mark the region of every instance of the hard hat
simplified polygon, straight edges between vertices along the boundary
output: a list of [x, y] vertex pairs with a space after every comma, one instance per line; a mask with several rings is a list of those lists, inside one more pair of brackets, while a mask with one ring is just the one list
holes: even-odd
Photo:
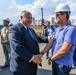
[[8, 18], [4, 18], [3, 21], [5, 20], [6, 21], [10, 22], [10, 19]]
[[56, 7], [55, 13], [56, 12], [60, 12], [64, 11], [71, 12], [70, 8], [67, 4], [61, 3]]

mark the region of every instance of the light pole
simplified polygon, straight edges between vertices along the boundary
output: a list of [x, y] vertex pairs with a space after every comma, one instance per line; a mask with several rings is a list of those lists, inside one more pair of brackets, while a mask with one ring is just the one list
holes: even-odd
[[44, 25], [43, 20], [43, 8], [41, 8], [41, 13], [42, 17], [41, 24]]

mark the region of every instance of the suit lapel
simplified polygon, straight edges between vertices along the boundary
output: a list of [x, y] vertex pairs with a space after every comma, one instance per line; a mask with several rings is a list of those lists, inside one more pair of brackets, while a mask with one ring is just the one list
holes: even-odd
[[30, 32], [31, 35], [33, 40], [36, 41], [38, 40], [36, 39], [37, 37], [31, 28], [29, 28]]
[[[32, 38], [27, 30], [28, 29], [24, 29], [26, 28], [20, 23], [19, 22], [20, 29], [21, 27], [22, 32], [24, 35], [24, 36], [28, 35], [26, 36], [34, 42], [34, 43], [38, 45], [37, 39], [36, 41], [35, 38], [36, 40], [35, 36], [36, 36], [31, 29], [29, 30], [31, 30], [33, 34], [35, 39]], [[26, 38], [26, 37], [25, 36], [25, 38]]]

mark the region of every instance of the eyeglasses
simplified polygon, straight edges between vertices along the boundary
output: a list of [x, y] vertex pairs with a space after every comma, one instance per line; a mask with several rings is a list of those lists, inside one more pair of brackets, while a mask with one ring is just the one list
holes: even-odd
[[64, 15], [62, 14], [57, 14], [54, 16], [58, 17], [60, 15]]

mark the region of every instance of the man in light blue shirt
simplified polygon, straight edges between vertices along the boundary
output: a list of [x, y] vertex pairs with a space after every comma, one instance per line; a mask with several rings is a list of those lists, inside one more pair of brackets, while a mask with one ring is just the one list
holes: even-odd
[[55, 27], [49, 24], [51, 23], [48, 21], [46, 23], [47, 29], [46, 27], [47, 31], [47, 35], [49, 36], [55, 31]]
[[[76, 43], [75, 38], [76, 38], [76, 35], [75, 34], [76, 34], [76, 29], [71, 25], [71, 23], [66, 24], [65, 26], [61, 28], [61, 27], [57, 28], [56, 32], [53, 38], [55, 40], [52, 48], [52, 55], [55, 55], [59, 49], [63, 46], [63, 41], [64, 43], [66, 42], [72, 44], [71, 48], [69, 48], [69, 51], [64, 56], [55, 60], [56, 63], [58, 63], [58, 64], [62, 64], [70, 67], [72, 66], [72, 63], [73, 61], [72, 62], [73, 52], [75, 47], [75, 43]], [[69, 61], [67, 62], [67, 61]], [[68, 62], [70, 62], [68, 63]]]
[[52, 60], [52, 75], [69, 75], [73, 61], [74, 47], [75, 49], [76, 39], [76, 31], [75, 27], [70, 24], [72, 23], [69, 23], [70, 11], [71, 13], [70, 8], [67, 4], [62, 3], [60, 4], [56, 7], [55, 13], [56, 17], [56, 23], [60, 25], [55, 31], [54, 35], [53, 36], [53, 37], [49, 43], [44, 49], [41, 53], [41, 55], [42, 55], [48, 51], [52, 46], [52, 56], [49, 60], [49, 62], [50, 64]]

